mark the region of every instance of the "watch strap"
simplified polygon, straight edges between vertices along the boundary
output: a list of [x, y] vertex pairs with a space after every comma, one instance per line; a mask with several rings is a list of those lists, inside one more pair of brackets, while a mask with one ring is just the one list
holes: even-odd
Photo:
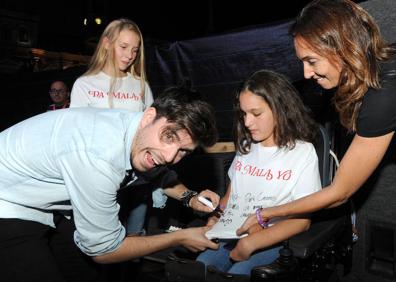
[[187, 190], [184, 192], [183, 193], [181, 197], [181, 200], [183, 204], [183, 206], [188, 207], [189, 207], [189, 203], [192, 198], [198, 194], [198, 192], [191, 190]]

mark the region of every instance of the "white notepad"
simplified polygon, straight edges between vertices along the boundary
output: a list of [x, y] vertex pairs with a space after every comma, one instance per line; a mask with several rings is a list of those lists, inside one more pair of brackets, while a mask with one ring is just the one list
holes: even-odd
[[223, 214], [220, 218], [218, 222], [214, 225], [212, 229], [205, 233], [207, 238], [212, 239], [216, 238], [221, 239], [238, 239], [247, 236], [247, 234], [243, 234], [242, 236], [237, 236], [236, 231], [245, 221], [247, 217], [241, 216], [238, 212], [233, 209], [226, 209]]

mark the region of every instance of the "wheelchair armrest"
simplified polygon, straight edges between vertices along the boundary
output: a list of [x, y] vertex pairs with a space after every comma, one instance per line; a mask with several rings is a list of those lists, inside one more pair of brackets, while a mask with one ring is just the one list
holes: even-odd
[[306, 258], [313, 254], [317, 250], [321, 247], [327, 242], [341, 232], [347, 224], [347, 216], [344, 205], [335, 209], [323, 210], [316, 213], [313, 217], [310, 228], [306, 231], [299, 234], [289, 239], [289, 246], [292, 250], [295, 257], [300, 258]]
[[169, 256], [168, 261], [165, 265], [165, 277], [167, 282], [182, 282], [186, 281], [191, 282], [208, 282], [212, 281], [221, 282], [249, 282], [251, 278], [247, 275], [239, 274], [232, 274], [223, 272], [218, 270], [212, 266], [204, 267], [206, 266], [202, 262], [188, 259], [180, 258], [173, 256]]
[[193, 260], [187, 259], [181, 259], [174, 256], [169, 256], [164, 268], [165, 268], [165, 273], [166, 281], [175, 282], [189, 281], [192, 282], [202, 282], [206, 280], [206, 269], [205, 265], [201, 262]]

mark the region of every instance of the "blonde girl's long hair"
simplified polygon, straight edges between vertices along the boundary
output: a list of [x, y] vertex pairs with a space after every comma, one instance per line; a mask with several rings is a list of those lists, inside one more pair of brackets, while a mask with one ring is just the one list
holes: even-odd
[[338, 88], [334, 98], [335, 106], [339, 113], [341, 124], [351, 131], [356, 131], [356, 125], [359, 112], [365, 93], [371, 88], [380, 89], [380, 63], [394, 58], [396, 51], [394, 47], [386, 42], [381, 36], [379, 28], [372, 17], [360, 6], [349, 0], [314, 0], [303, 9], [290, 29], [291, 34], [296, 38], [302, 38], [310, 47], [313, 51], [333, 62], [339, 60], [342, 67]]
[[[141, 92], [140, 94], [143, 104], [145, 100], [145, 86], [146, 80], [144, 48], [143, 36], [137, 24], [128, 19], [120, 18], [109, 23], [102, 34], [95, 51], [92, 57], [87, 71], [82, 75], [84, 76], [95, 75], [102, 71], [108, 61], [110, 61], [113, 69], [113, 73], [116, 73], [117, 67], [115, 57], [114, 45], [121, 31], [126, 30], [132, 31], [138, 35], [140, 39], [140, 43], [139, 50], [134, 61], [126, 71], [132, 74], [134, 78], [140, 80]], [[119, 78], [112, 76], [109, 89], [108, 99], [110, 108], [114, 108], [113, 99], [113, 94], [119, 82]], [[106, 49], [103, 42], [106, 37], [110, 44], [110, 48]]]

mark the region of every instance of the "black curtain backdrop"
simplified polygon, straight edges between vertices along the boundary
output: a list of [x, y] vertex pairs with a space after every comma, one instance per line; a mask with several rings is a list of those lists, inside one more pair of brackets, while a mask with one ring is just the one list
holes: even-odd
[[[292, 38], [287, 34], [291, 21], [283, 21], [213, 36], [189, 40], [158, 44], [146, 43], [146, 65], [148, 81], [155, 96], [167, 87], [179, 84], [186, 79], [190, 81], [192, 88], [201, 93], [215, 108], [218, 128], [220, 133], [220, 141], [232, 141], [233, 112], [233, 101], [236, 91], [241, 83], [253, 72], [262, 69], [268, 69], [279, 72], [287, 76], [299, 89], [304, 100], [314, 111], [323, 115], [324, 100], [322, 90], [303, 79], [302, 65], [295, 56]], [[36, 73], [24, 73], [2, 79], [5, 92], [1, 106], [2, 116], [0, 123], [0, 129], [4, 129], [21, 120], [45, 111], [49, 102], [48, 89], [51, 81], [58, 79], [66, 81], [71, 89], [75, 79], [85, 71], [84, 66], [65, 70]]]
[[[146, 47], [148, 79], [155, 96], [168, 86], [178, 84], [185, 79], [190, 80], [192, 87], [203, 95], [215, 107], [220, 136], [220, 140], [232, 140], [233, 104], [233, 99], [240, 84], [253, 72], [262, 69], [268, 69], [279, 72], [287, 76], [292, 82], [296, 83], [303, 80], [303, 74], [302, 65], [295, 56], [292, 39], [288, 32], [291, 22], [287, 21], [260, 26], [219, 35]], [[319, 97], [310, 97], [308, 103], [313, 107], [321, 102]], [[320, 93], [322, 91], [312, 86], [313, 91]]]

